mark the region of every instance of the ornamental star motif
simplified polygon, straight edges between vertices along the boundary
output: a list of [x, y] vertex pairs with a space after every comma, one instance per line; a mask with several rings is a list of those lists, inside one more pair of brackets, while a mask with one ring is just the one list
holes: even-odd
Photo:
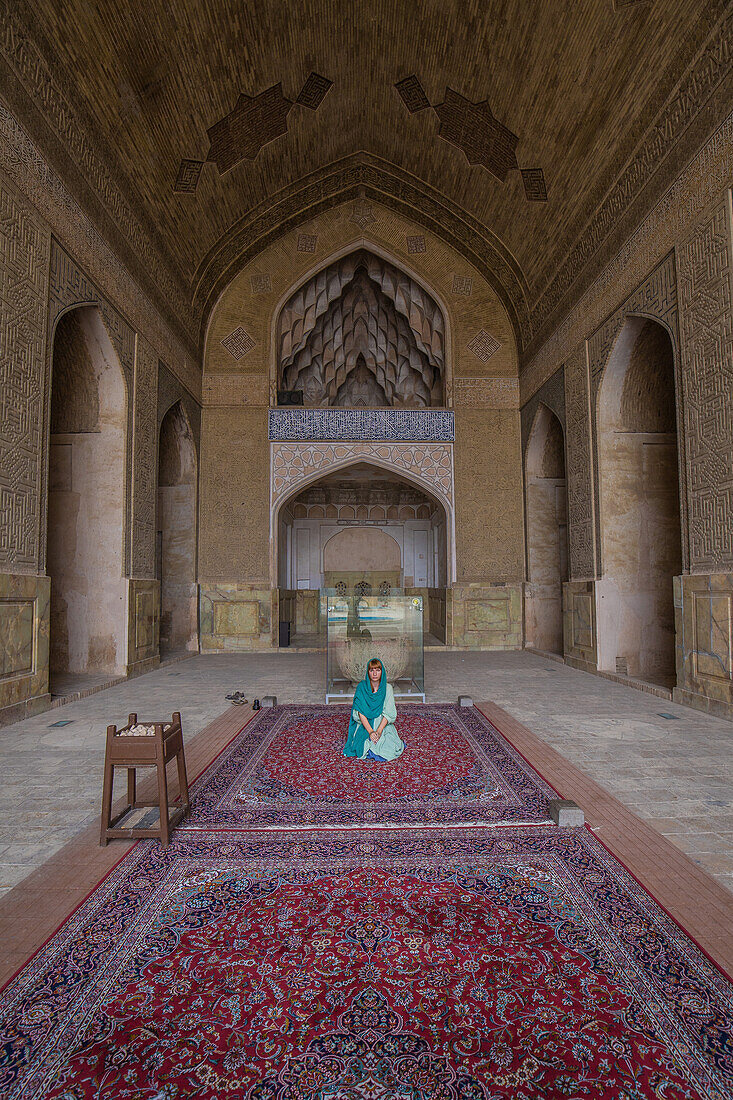
[[504, 182], [508, 171], [518, 167], [516, 150], [519, 138], [494, 117], [487, 100], [473, 103], [452, 89], [446, 87], [445, 100], [434, 108], [441, 122], [439, 133], [442, 138], [462, 150], [471, 165], [479, 164], [489, 170], [500, 182]]
[[236, 105], [231, 112], [207, 130], [210, 142], [207, 159], [216, 163], [220, 174], [227, 172], [243, 159], [255, 159], [262, 147], [287, 132], [287, 116], [294, 104], [282, 94], [282, 84], [278, 83], [253, 98], [241, 93]]

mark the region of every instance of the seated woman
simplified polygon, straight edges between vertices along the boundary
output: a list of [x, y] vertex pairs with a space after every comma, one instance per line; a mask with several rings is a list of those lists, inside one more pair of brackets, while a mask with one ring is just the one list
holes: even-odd
[[381, 761], [393, 761], [403, 754], [404, 744], [398, 734], [394, 724], [397, 715], [393, 689], [387, 682], [386, 671], [380, 659], [374, 657], [368, 663], [364, 679], [357, 685], [344, 756]]

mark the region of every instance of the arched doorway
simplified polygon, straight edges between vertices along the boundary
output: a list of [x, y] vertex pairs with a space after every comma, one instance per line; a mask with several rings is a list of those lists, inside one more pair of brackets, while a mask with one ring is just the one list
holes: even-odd
[[160, 646], [162, 656], [178, 651], [197, 649], [196, 538], [196, 451], [189, 423], [179, 400], [165, 414], [160, 428], [157, 506], [157, 540], [156, 569], [160, 584], [161, 601], [160, 624]]
[[421, 590], [424, 598], [425, 630], [442, 641], [445, 637], [445, 590], [449, 569], [449, 526], [444, 506], [435, 496], [395, 472], [364, 461], [357, 461], [328, 473], [295, 492], [280, 506], [277, 516], [277, 578], [281, 596], [281, 616], [288, 616], [295, 640], [318, 633], [319, 590], [342, 583], [350, 591], [358, 584], [367, 584], [376, 593], [382, 587]]
[[539, 650], [561, 654], [563, 650], [562, 585], [568, 578], [567, 497], [564, 437], [561, 422], [544, 404], [539, 406], [531, 432], [526, 455], [526, 479], [528, 589], [526, 603], [526, 643]]
[[598, 400], [600, 513], [603, 577], [599, 585], [598, 616], [599, 667], [670, 687], [675, 683], [675, 643], [673, 579], [682, 569], [673, 345], [665, 328], [652, 320], [630, 316], [626, 322], [607, 364]]
[[125, 590], [123, 554], [127, 393], [121, 367], [96, 307], [80, 307], [62, 316], [55, 330], [52, 350], [47, 551], [47, 570], [51, 579], [50, 646], [51, 691], [57, 693], [70, 687], [69, 676], [123, 674], [126, 661], [125, 626]]

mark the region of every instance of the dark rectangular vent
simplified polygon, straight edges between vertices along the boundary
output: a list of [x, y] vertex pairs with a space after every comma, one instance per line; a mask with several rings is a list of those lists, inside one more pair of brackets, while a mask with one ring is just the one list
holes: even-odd
[[303, 390], [278, 390], [277, 396], [278, 402], [278, 406], [303, 406]]

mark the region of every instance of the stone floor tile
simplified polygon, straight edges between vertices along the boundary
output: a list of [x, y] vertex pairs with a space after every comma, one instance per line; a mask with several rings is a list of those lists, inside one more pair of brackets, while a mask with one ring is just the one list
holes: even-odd
[[[636, 813], [666, 833], [685, 851], [685, 837], [708, 832], [720, 835], [720, 856], [733, 854], [733, 818], [733, 727], [729, 721], [700, 713], [557, 663], [547, 672], [548, 659], [526, 652], [502, 653], [452, 652], [431, 649], [425, 652], [425, 681], [428, 702], [446, 702], [468, 693], [477, 701], [492, 700]], [[60, 830], [65, 837], [99, 819], [106, 724], [124, 725], [132, 709], [144, 720], [166, 717], [174, 710], [182, 711], [185, 743], [227, 708], [226, 694], [240, 688], [251, 698], [274, 693], [281, 702], [323, 702], [323, 654], [278, 650], [266, 653], [197, 656], [123, 683], [0, 730], [0, 845], [6, 840], [12, 853], [6, 866], [34, 868], [45, 857], [19, 834], [47, 826], [48, 844], [58, 850]], [[659, 717], [660, 711], [678, 714], [681, 720], [673, 723]], [[72, 719], [70, 726], [52, 728], [53, 721]], [[123, 774], [115, 787], [118, 795], [124, 792]], [[252, 711], [242, 707], [242, 725]]]

